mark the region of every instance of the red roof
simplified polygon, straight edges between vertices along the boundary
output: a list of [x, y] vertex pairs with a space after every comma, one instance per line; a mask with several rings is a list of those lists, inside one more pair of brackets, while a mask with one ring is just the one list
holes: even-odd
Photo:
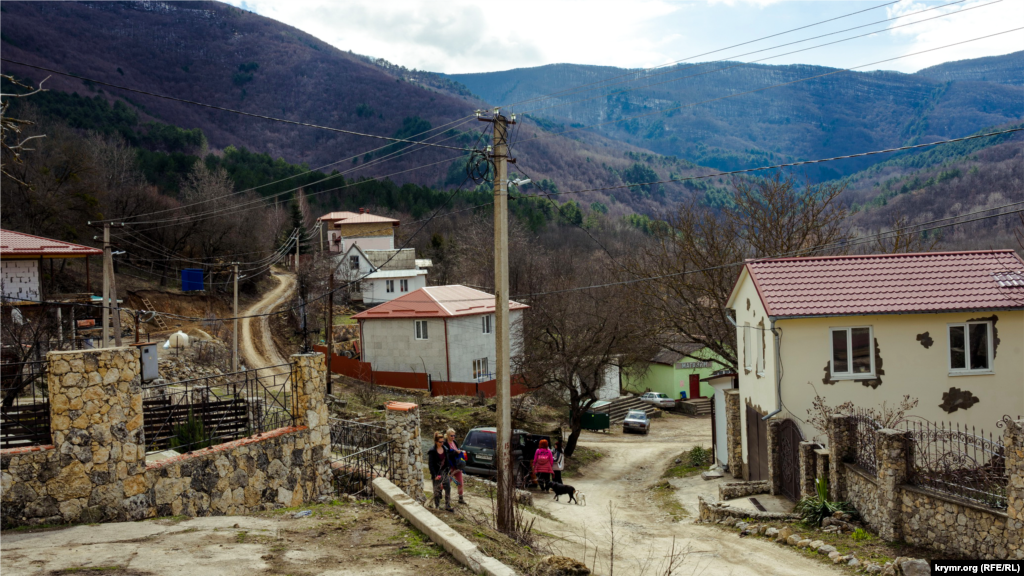
[[357, 213], [346, 211], [340, 211], [338, 212], [332, 212], [318, 218], [319, 221], [326, 221], [341, 225], [348, 224], [383, 223], [392, 223], [394, 227], [399, 225], [399, 220], [365, 213]]
[[[460, 285], [449, 285], [422, 288], [353, 316], [356, 319], [393, 318], [421, 318], [466, 316], [495, 313], [495, 296], [478, 290]], [[510, 300], [509, 305], [510, 310], [526, 309], [527, 305]]]
[[7, 257], [80, 257], [103, 254], [100, 249], [7, 230], [0, 230], [0, 256]]
[[[1024, 262], [1013, 250], [992, 250], [986, 251], [793, 258], [747, 261], [744, 270], [752, 279], [770, 317], [853, 315], [1015, 308], [1024, 308]], [[743, 278], [742, 272], [737, 287]]]

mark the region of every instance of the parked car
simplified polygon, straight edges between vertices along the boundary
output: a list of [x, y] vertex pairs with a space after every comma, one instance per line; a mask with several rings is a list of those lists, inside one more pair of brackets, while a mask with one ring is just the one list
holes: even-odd
[[[465, 472], [487, 476], [496, 476], [495, 459], [496, 455], [497, 432], [495, 427], [478, 427], [470, 430], [459, 447], [466, 452], [467, 458]], [[514, 429], [511, 438], [513, 458], [517, 465], [516, 472], [528, 477], [533, 457], [539, 445], [540, 439], [548, 440], [551, 446], [551, 440], [548, 436], [535, 434], [519, 429]]]
[[660, 408], [675, 408], [675, 400], [670, 397], [666, 394], [657, 392], [646, 392], [639, 398], [643, 401]]
[[646, 412], [642, 410], [630, 410], [627, 414], [623, 422], [623, 433], [632, 432], [641, 432], [646, 435], [650, 430], [650, 419]]

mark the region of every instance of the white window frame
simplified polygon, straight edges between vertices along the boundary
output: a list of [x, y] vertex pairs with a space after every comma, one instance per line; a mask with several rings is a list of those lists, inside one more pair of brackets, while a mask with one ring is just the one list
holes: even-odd
[[764, 340], [764, 329], [758, 326], [752, 327], [755, 331], [755, 345], [756, 368], [755, 372], [757, 377], [762, 377], [765, 372], [765, 352], [763, 338]]
[[[972, 321], [970, 322], [948, 323], [946, 332], [947, 340], [947, 363], [950, 376], [958, 376], [988, 374], [994, 374], [994, 361], [993, 328], [991, 321]], [[970, 346], [970, 333], [969, 326], [983, 323], [987, 326], [988, 356], [988, 368], [982, 368], [974, 369], [970, 368], [970, 358], [969, 354]], [[960, 327], [964, 328], [964, 342], [965, 346], [964, 350], [966, 367], [962, 368], [953, 368], [952, 363], [952, 350], [951, 348], [952, 340], [950, 332], [953, 327]]]
[[350, 269], [354, 270], [358, 270], [360, 267], [359, 255], [351, 255], [349, 258], [349, 263]]
[[400, 279], [399, 283], [401, 292], [408, 292], [408, 280], [406, 279]]
[[473, 372], [473, 376], [474, 380], [479, 380], [489, 375], [489, 359], [485, 356], [484, 358], [476, 359], [472, 360]]
[[[830, 327], [828, 334], [828, 341], [830, 376], [831, 380], [857, 380], [872, 379], [876, 378], [876, 370], [874, 348], [874, 342], [873, 327], [861, 325], [859, 326], [844, 326]], [[867, 328], [869, 332], [869, 347], [870, 369], [870, 373], [853, 373], [852, 334], [852, 329], [862, 329]], [[832, 333], [837, 331], [845, 331], [847, 334], [847, 372], [837, 372], [835, 369], [835, 362]]]
[[394, 293], [394, 280], [385, 280], [385, 285], [386, 293]]
[[429, 340], [428, 322], [427, 320], [414, 320], [414, 334], [416, 340]]
[[744, 365], [744, 370], [750, 371], [753, 367], [753, 356], [751, 352], [752, 345], [751, 340], [751, 327], [748, 323], [743, 326]]
[[492, 315], [482, 315], [482, 334], [492, 334]]

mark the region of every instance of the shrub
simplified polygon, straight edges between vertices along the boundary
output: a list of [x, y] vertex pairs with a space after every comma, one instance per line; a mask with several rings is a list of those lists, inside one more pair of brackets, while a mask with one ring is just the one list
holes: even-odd
[[852, 533], [851, 538], [856, 541], [863, 541], [871, 539], [873, 536], [862, 528], [858, 528]]
[[212, 442], [206, 430], [203, 422], [201, 418], [195, 417], [190, 408], [186, 422], [174, 427], [175, 436], [170, 439], [170, 447], [173, 451], [183, 447], [187, 451], [197, 450], [211, 446]]
[[689, 454], [690, 464], [694, 467], [702, 467], [708, 465], [711, 459], [711, 454], [710, 450], [703, 448], [704, 447], [699, 445], [692, 448]]
[[816, 494], [803, 499], [797, 504], [796, 512], [800, 514], [804, 523], [813, 526], [820, 526], [823, 519], [831, 516], [836, 512], [854, 512], [852, 506], [846, 502], [837, 502], [828, 500], [828, 486], [826, 478], [820, 477], [815, 480]]

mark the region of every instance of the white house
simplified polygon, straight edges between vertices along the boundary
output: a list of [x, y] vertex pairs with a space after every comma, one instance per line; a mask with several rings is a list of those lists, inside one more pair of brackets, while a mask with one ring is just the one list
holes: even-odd
[[85, 258], [88, 286], [88, 257], [102, 255], [102, 250], [85, 246], [7, 230], [0, 230], [0, 281], [3, 302], [8, 304], [33, 305], [44, 299], [40, 279], [41, 268], [44, 260], [52, 259]]
[[[496, 299], [493, 295], [460, 285], [421, 288], [353, 316], [359, 322], [362, 346], [362, 361], [371, 363], [374, 371], [428, 373], [433, 380], [457, 382], [480, 382], [493, 379], [496, 359], [494, 312]], [[522, 313], [528, 306], [510, 300], [511, 352], [513, 356], [522, 354]]]
[[395, 219], [370, 214], [361, 208], [359, 213], [345, 211], [333, 212], [327, 214], [317, 219], [322, 223], [321, 241], [327, 245], [320, 248], [333, 252], [344, 253], [353, 245], [358, 245], [364, 249], [383, 250], [394, 250], [394, 229], [401, 223]]
[[430, 260], [415, 259], [415, 249], [381, 250], [364, 249], [358, 244], [353, 244], [345, 252], [338, 256], [340, 260], [336, 269], [336, 280], [351, 283], [349, 293], [352, 300], [360, 300], [368, 304], [380, 304], [425, 287], [427, 271], [423, 268], [430, 265]]

